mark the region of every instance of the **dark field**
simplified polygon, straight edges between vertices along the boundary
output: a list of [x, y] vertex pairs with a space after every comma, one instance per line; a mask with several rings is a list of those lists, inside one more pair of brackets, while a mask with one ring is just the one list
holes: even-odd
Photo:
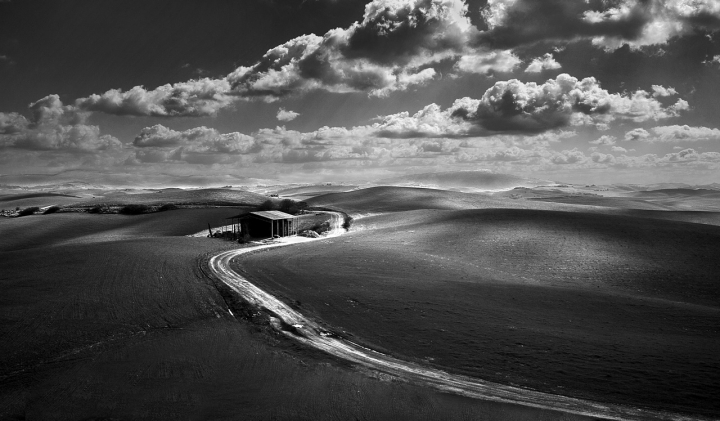
[[[577, 207], [573, 213], [532, 209], [422, 210], [399, 212], [359, 219], [355, 223], [356, 232], [338, 238], [250, 255], [239, 262], [238, 268], [252, 280], [301, 309], [371, 347], [459, 373], [566, 395], [715, 417], [720, 416], [720, 359], [716, 356], [720, 345], [720, 260], [720, 227], [623, 215], [627, 209], [613, 209], [611, 214], [579, 212]], [[315, 204], [337, 204], [340, 209], [372, 213], [392, 208], [389, 188], [381, 188], [378, 200], [364, 201], [361, 191], [315, 198]], [[399, 211], [431, 203], [429, 207], [456, 206], [468, 197], [442, 193], [432, 198], [426, 189], [419, 192], [402, 192], [407, 200], [397, 200]]]
[[238, 315], [243, 308], [203, 273], [203, 257], [237, 245], [221, 240], [183, 237], [205, 228], [207, 220], [227, 216], [228, 209], [191, 209], [136, 216], [72, 214], [58, 214], [0, 219], [0, 369], [0, 419], [35, 420], [93, 419], [334, 420], [361, 419], [583, 420], [588, 418], [504, 404], [472, 400], [436, 392], [359, 370], [289, 342], [264, 326], [230, 316], [228, 302]]

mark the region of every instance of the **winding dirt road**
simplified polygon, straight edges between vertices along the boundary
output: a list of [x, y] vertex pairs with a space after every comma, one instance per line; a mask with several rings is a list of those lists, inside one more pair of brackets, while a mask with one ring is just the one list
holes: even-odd
[[569, 413], [619, 420], [704, 420], [709, 418], [697, 417], [610, 404], [605, 404], [535, 391], [486, 381], [466, 376], [451, 374], [444, 371], [401, 360], [372, 350], [340, 337], [326, 330], [317, 323], [301, 314], [270, 294], [259, 288], [232, 270], [229, 265], [233, 259], [244, 254], [265, 249], [288, 245], [293, 243], [276, 243], [256, 247], [233, 250], [221, 253], [211, 258], [208, 263], [212, 273], [252, 305], [270, 314], [272, 326], [284, 334], [308, 346], [316, 348], [336, 357], [411, 383], [434, 388], [438, 390], [473, 398], [511, 403], [527, 406], [561, 411]]

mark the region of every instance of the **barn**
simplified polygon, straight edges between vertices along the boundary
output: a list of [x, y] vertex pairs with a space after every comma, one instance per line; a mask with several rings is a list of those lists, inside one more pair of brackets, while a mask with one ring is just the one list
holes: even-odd
[[257, 211], [238, 215], [227, 218], [231, 220], [232, 232], [236, 238], [242, 236], [246, 231], [252, 238], [265, 238], [277, 236], [283, 237], [297, 234], [298, 222], [298, 217], [281, 211]]

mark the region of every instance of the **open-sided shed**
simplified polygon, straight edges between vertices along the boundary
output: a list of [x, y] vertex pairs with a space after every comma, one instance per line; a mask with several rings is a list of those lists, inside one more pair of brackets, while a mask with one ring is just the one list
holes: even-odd
[[296, 216], [280, 211], [257, 211], [230, 217], [233, 232], [237, 238], [244, 233], [248, 233], [251, 237], [258, 238], [279, 236], [283, 237], [297, 234], [298, 221]]

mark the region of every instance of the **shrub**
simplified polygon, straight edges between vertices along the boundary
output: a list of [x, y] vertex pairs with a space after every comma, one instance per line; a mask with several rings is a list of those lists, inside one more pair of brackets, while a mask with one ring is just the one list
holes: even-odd
[[260, 211], [279, 210], [279, 204], [275, 201], [268, 199], [259, 206], [258, 209]]
[[119, 210], [119, 213], [125, 215], [136, 215], [146, 213], [151, 209], [147, 205], [137, 204], [131, 204], [123, 207]]
[[18, 212], [18, 216], [23, 216], [32, 215], [40, 210], [40, 208], [35, 206], [36, 207], [29, 207], [22, 210]]
[[349, 230], [353, 221], [353, 219], [351, 216], [347, 215], [346, 215], [343, 222], [342, 226], [345, 230]]
[[58, 206], [51, 206], [44, 211], [43, 214], [50, 214], [58, 212], [60, 209], [60, 207]]
[[178, 206], [177, 206], [173, 204], [163, 204], [158, 210], [159, 212], [173, 210], [179, 209]]
[[316, 224], [309, 229], [313, 231], [314, 231], [319, 234], [321, 234], [330, 231], [330, 225], [329, 221], [326, 221], [319, 224]]
[[101, 206], [96, 206], [94, 207], [89, 209], [88, 212], [89, 213], [94, 213], [92, 214], [101, 213], [103, 209], [102, 208]]
[[305, 201], [295, 201], [291, 199], [283, 199], [280, 203], [280, 210], [289, 214], [295, 215], [306, 209], [307, 209], [308, 205]]

